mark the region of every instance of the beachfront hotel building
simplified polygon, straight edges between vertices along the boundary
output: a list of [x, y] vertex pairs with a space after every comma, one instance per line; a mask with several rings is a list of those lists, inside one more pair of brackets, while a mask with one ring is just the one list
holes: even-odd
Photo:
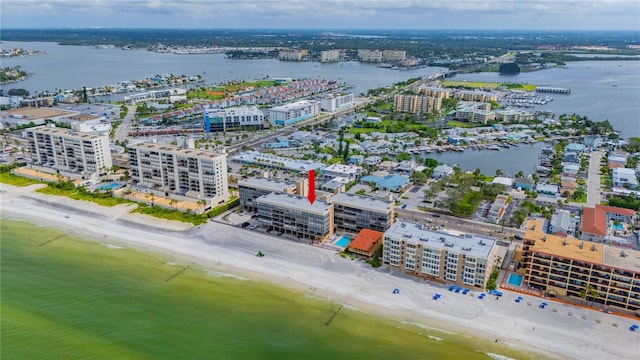
[[265, 129], [265, 124], [264, 113], [257, 107], [241, 107], [237, 108], [215, 109], [205, 108], [204, 111], [205, 131], [208, 132], [249, 129]]
[[420, 224], [403, 221], [397, 221], [384, 233], [383, 248], [383, 263], [387, 266], [399, 269], [412, 276], [442, 283], [450, 283], [483, 289], [489, 278], [496, 260], [496, 243], [494, 239], [468, 234], [462, 234], [433, 230]]
[[395, 110], [401, 112], [405, 112], [414, 114], [429, 113], [433, 111], [439, 111], [441, 107], [441, 99], [443, 98], [421, 95], [395, 95], [394, 100]]
[[599, 295], [588, 299], [606, 306], [625, 310], [636, 311], [640, 310], [640, 251], [624, 248], [620, 248], [593, 242], [588, 242], [571, 237], [564, 237], [543, 233], [543, 220], [530, 220], [527, 225], [527, 230], [524, 237], [523, 256], [523, 266], [525, 273], [525, 282], [532, 287], [543, 290], [549, 295], [568, 297], [578, 301], [582, 300], [581, 292], [589, 286]]
[[296, 193], [297, 188], [296, 183], [271, 179], [258, 177], [258, 178], [243, 179], [238, 182], [240, 206], [246, 211], [252, 212], [257, 210], [256, 199], [260, 197], [274, 192], [279, 193], [292, 194]]
[[281, 235], [293, 237], [299, 240], [323, 241], [331, 237], [334, 233], [334, 218], [333, 214], [334, 210], [333, 204], [317, 198], [312, 205], [307, 197], [293, 194], [276, 193], [274, 192], [260, 197], [255, 200], [258, 216], [258, 220], [273, 232], [281, 233]]
[[390, 227], [394, 219], [394, 202], [390, 200], [381, 199], [342, 192], [333, 196], [331, 200], [334, 206], [334, 223], [337, 228], [352, 233], [357, 233], [363, 229], [370, 229], [384, 232]]
[[270, 124], [277, 126], [288, 126], [311, 118], [319, 114], [320, 111], [318, 102], [303, 100], [279, 106], [273, 107], [267, 110], [266, 113], [267, 118]]
[[28, 141], [32, 160], [31, 166], [46, 172], [53, 172], [65, 175], [72, 175], [95, 183], [99, 181], [99, 176], [112, 168], [112, 162], [109, 139], [108, 135], [102, 135], [91, 133], [85, 133], [63, 128], [58, 128], [52, 125], [26, 129], [25, 134]]
[[227, 201], [230, 197], [228, 186], [226, 153], [220, 153], [215, 151], [181, 147], [173, 145], [153, 143], [143, 143], [128, 146], [129, 162], [131, 171], [132, 185], [161, 193], [166, 196], [175, 195], [184, 196], [190, 198], [205, 200], [214, 205]]

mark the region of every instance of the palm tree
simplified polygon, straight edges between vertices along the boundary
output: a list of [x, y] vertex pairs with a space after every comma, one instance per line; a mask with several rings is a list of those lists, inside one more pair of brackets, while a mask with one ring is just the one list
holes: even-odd
[[582, 299], [583, 303], [587, 298], [591, 298], [591, 304], [593, 307], [593, 302], [597, 299], [599, 298], [599, 293], [593, 286], [589, 284], [584, 289], [580, 291], [580, 296]]

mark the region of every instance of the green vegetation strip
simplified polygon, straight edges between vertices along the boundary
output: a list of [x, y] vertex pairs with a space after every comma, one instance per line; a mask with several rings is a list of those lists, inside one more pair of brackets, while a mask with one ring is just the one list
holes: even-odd
[[16, 186], [26, 186], [41, 183], [40, 181], [15, 175], [9, 172], [2, 172], [0, 175], [0, 182], [11, 185]]
[[170, 220], [180, 221], [190, 223], [197, 226], [206, 223], [207, 219], [206, 215], [199, 214], [195, 214], [187, 211], [187, 213], [171, 209], [162, 208], [158, 206], [150, 206], [146, 204], [140, 203], [138, 208], [132, 211], [134, 213], [139, 213], [144, 214], [163, 219]]
[[484, 88], [487, 89], [496, 89], [500, 87], [505, 87], [509, 89], [530, 91], [534, 91], [538, 85], [532, 84], [508, 83], [488, 82], [461, 81], [455, 81], [448, 80], [440, 82], [443, 87], [461, 88], [478, 89]]
[[39, 248], [43, 233], [53, 237], [60, 235], [58, 231], [4, 219], [0, 224], [3, 246], [0, 258], [2, 265], [2, 357], [8, 359], [263, 359], [351, 359], [355, 358], [370, 359], [488, 359], [487, 352], [515, 359], [539, 359], [543, 357], [513, 349], [499, 343], [425, 328], [371, 315], [344, 307], [327, 327], [326, 321], [336, 310], [337, 304], [263, 282], [239, 279], [210, 270], [192, 267], [170, 282], [164, 280], [186, 264], [178, 260], [66, 237]]
[[110, 207], [122, 204], [134, 203], [128, 200], [114, 197], [108, 192], [101, 193], [101, 192], [92, 193], [81, 187], [76, 188], [72, 183], [70, 187], [63, 185], [66, 183], [49, 183], [48, 186], [37, 190], [36, 191], [44, 194], [60, 196], [64, 196], [76, 200], [81, 200], [93, 202], [99, 205]]

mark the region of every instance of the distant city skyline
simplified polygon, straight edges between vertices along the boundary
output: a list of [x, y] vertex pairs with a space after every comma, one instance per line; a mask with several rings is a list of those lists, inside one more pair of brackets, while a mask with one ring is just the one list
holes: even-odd
[[177, 0], [2, 0], [0, 7], [2, 28], [193, 28], [274, 29], [379, 29], [384, 30], [403, 29], [486, 30], [631, 30], [640, 31], [640, 1], [634, 0], [584, 1], [566, 0], [494, 0], [482, 1], [462, 0], [452, 1], [406, 0], [402, 1], [378, 0]]

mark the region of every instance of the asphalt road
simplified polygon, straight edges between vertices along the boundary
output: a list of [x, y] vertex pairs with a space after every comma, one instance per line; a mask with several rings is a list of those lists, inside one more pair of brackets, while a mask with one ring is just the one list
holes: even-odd
[[600, 203], [601, 196], [600, 179], [600, 162], [603, 155], [603, 151], [596, 151], [591, 154], [589, 166], [587, 188], [587, 206], [594, 207], [595, 205]]
[[135, 118], [137, 107], [134, 105], [127, 106], [128, 110], [127, 114], [120, 124], [116, 130], [115, 135], [113, 140], [116, 141], [118, 140], [121, 141], [128, 139], [128, 133], [130, 129], [131, 121]]

